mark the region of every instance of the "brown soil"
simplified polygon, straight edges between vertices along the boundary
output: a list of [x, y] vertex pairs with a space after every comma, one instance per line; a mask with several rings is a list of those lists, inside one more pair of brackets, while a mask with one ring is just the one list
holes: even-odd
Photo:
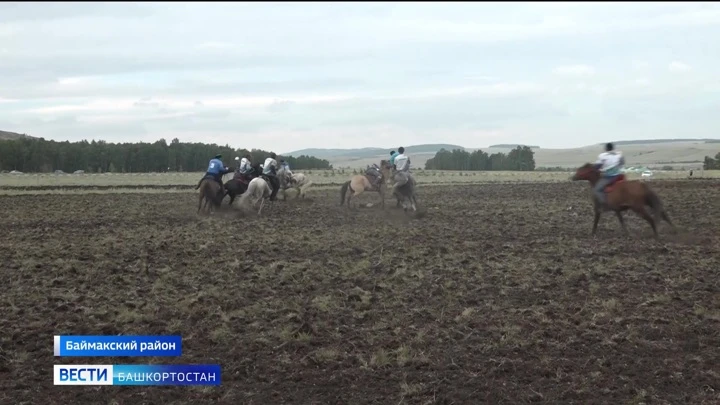
[[[566, 404], [720, 404], [720, 189], [716, 182], [655, 182], [654, 186], [680, 230], [674, 236], [661, 224], [662, 241], [653, 241], [648, 225], [629, 212], [626, 216], [632, 237], [621, 237], [615, 215], [604, 214], [597, 239], [590, 238], [592, 216], [587, 183], [420, 187], [418, 200], [428, 211], [422, 219], [409, 219], [389, 207], [387, 215], [377, 208], [349, 211], [339, 206], [339, 191], [317, 191], [310, 202], [278, 202], [256, 219], [224, 214], [198, 219], [196, 194], [61, 195], [0, 197], [0, 251], [3, 288], [0, 298], [0, 404], [171, 404], [185, 403], [262, 404], [396, 404], [400, 403], [479, 404], [561, 403]], [[53, 387], [51, 365], [147, 363], [219, 363], [224, 368], [221, 387]], [[184, 354], [179, 358], [53, 358], [52, 336], [56, 334], [182, 334]], [[377, 193], [368, 193], [362, 201], [377, 201]]]

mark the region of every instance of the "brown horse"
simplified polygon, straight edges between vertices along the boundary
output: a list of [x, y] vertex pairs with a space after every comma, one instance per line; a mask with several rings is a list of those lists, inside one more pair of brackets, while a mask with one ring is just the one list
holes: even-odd
[[[382, 160], [380, 165], [381, 177], [377, 186], [373, 186], [373, 185], [366, 174], [355, 175], [348, 181], [343, 184], [341, 188], [341, 198], [340, 205], [347, 203], [348, 207], [350, 207], [350, 203], [353, 198], [356, 198], [365, 191], [377, 191], [380, 195], [382, 208], [385, 209], [385, 199], [386, 183], [391, 176], [390, 167], [387, 161]], [[346, 196], [348, 189], [350, 192], [346, 201]]]
[[[614, 211], [620, 223], [624, 233], [628, 234], [622, 215], [624, 211], [631, 209], [650, 224], [657, 239], [658, 235], [656, 224], [661, 219], [669, 223], [675, 229], [674, 225], [670, 220], [665, 211], [662, 203], [658, 196], [649, 187], [646, 183], [636, 180], [626, 180], [625, 175], [621, 174], [616, 180], [605, 188], [606, 198], [606, 204], [602, 205], [593, 192], [594, 212], [594, 219], [592, 235], [596, 235], [598, 222], [602, 211]], [[574, 181], [581, 180], [588, 180], [592, 189], [599, 180], [601, 175], [595, 165], [587, 163], [576, 170], [575, 175], [570, 179]], [[647, 212], [646, 206], [650, 207], [653, 211], [655, 219]]]
[[[203, 178], [200, 183], [199, 187], [199, 199], [198, 214], [203, 207], [203, 199], [205, 202], [204, 208], [208, 214], [212, 208], [217, 208], [221, 205], [224, 194], [223, 189], [218, 182], [211, 178]], [[209, 203], [213, 204], [209, 207], [208, 207]]]

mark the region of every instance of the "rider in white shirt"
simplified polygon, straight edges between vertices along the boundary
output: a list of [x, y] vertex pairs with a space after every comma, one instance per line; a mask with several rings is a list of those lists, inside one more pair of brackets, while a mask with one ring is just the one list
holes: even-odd
[[273, 201], [276, 199], [277, 192], [279, 191], [279, 181], [276, 174], [278, 167], [277, 161], [275, 160], [277, 156], [274, 152], [271, 152], [270, 156], [265, 160], [263, 168], [263, 174], [269, 178], [271, 183], [271, 186], [273, 190], [269, 200]]
[[607, 143], [605, 147], [606, 151], [600, 154], [596, 162], [596, 166], [601, 173], [601, 177], [595, 185], [594, 191], [599, 201], [603, 204], [605, 204], [606, 195], [604, 189], [610, 184], [618, 178], [616, 177], [622, 174], [621, 170], [625, 163], [622, 153], [614, 150], [614, 145], [611, 143]]
[[395, 156], [394, 161], [395, 170], [394, 177], [395, 183], [393, 187], [392, 193], [395, 194], [398, 188], [404, 186], [410, 179], [409, 175], [410, 161], [407, 155], [404, 154], [404, 147], [400, 147], [398, 150], [399, 154]]

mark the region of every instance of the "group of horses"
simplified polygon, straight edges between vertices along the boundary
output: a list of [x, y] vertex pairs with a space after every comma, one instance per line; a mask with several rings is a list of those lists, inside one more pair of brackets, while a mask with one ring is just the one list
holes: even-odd
[[[246, 206], [249, 199], [253, 206], [259, 206], [258, 213], [259, 215], [266, 201], [272, 193], [270, 178], [262, 173], [262, 168], [259, 163], [252, 166], [248, 173], [244, 174], [236, 173], [232, 179], [224, 183], [222, 187], [211, 177], [207, 176], [203, 178], [198, 186], [199, 191], [198, 214], [204, 207], [207, 213], [212, 209], [220, 207], [225, 196], [231, 197], [227, 205], [232, 205], [236, 198], [240, 195], [239, 204], [244, 207]], [[283, 198], [286, 198], [287, 189], [297, 189], [296, 197], [305, 197], [307, 189], [312, 183], [308, 177], [301, 173], [287, 173], [284, 168], [280, 168], [276, 174], [279, 184], [279, 192], [283, 191]], [[235, 171], [232, 168], [228, 168], [221, 173], [222, 176]]]
[[[611, 211], [615, 213], [625, 234], [629, 233], [622, 216], [624, 211], [631, 210], [649, 223], [656, 238], [658, 237], [657, 224], [662, 220], [666, 221], [675, 232], [675, 225], [671, 222], [659, 197], [645, 181], [629, 180], [622, 174], [605, 188], [606, 202], [602, 205], [593, 192], [594, 216], [592, 235], [596, 235], [598, 223], [602, 212]], [[198, 212], [201, 208], [204, 199], [206, 207], [209, 203], [216, 207], [220, 206], [225, 196], [230, 196], [230, 206], [239, 194], [240, 204], [245, 205], [247, 200], [251, 199], [254, 206], [259, 205], [259, 215], [265, 201], [272, 193], [269, 179], [263, 175], [261, 167], [257, 163], [247, 177], [237, 176], [225, 183], [223, 189], [211, 178], [204, 178], [199, 185], [200, 193]], [[374, 191], [379, 193], [383, 210], [385, 206], [385, 197], [387, 184], [392, 178], [392, 165], [383, 159], [377, 167], [380, 173], [371, 177], [368, 173], [355, 175], [341, 186], [341, 205], [351, 206], [351, 201], [366, 191]], [[296, 188], [299, 196], [304, 197], [307, 188], [311, 183], [308, 177], [301, 173], [288, 176], [281, 167], [277, 174], [283, 196], [288, 188]], [[402, 204], [404, 211], [417, 211], [417, 202], [415, 192], [416, 182], [411, 176], [409, 181], [394, 194], [399, 208]], [[570, 181], [588, 181], [592, 189], [602, 176], [595, 165], [587, 163], [576, 170]], [[223, 175], [232, 171], [228, 169]]]
[[[248, 199], [253, 207], [258, 207], [259, 216], [265, 203], [272, 193], [270, 179], [263, 174], [260, 165], [256, 163], [248, 173], [243, 175], [237, 174], [222, 186], [210, 176], [204, 177], [198, 185], [199, 192], [198, 213], [204, 208], [208, 213], [211, 209], [220, 207], [225, 197], [230, 196], [228, 205], [232, 205], [236, 198], [240, 196], [239, 203], [240, 207], [247, 207]], [[341, 190], [341, 205], [346, 202], [351, 208], [351, 200], [366, 191], [374, 191], [380, 194], [381, 202], [383, 209], [387, 185], [392, 176], [392, 165], [387, 161], [383, 159], [378, 167], [379, 172], [374, 178], [367, 173], [356, 175], [342, 185]], [[280, 168], [276, 175], [280, 185], [278, 193], [282, 191], [285, 200], [287, 189], [292, 188], [297, 190], [296, 197], [305, 197], [307, 189], [312, 183], [309, 178], [302, 173], [287, 174], [284, 168]], [[397, 207], [402, 206], [405, 211], [417, 211], [417, 199], [415, 193], [416, 182], [411, 176], [409, 181], [397, 190], [395, 197], [397, 201]], [[220, 174], [223, 175], [233, 172], [232, 168], [227, 168]], [[348, 200], [344, 198], [349, 190]]]
[[[368, 173], [355, 175], [348, 181], [343, 184], [341, 188], [341, 196], [340, 205], [346, 204], [349, 208], [351, 205], [351, 200], [366, 191], [375, 191], [379, 193], [381, 201], [381, 205], [384, 210], [385, 206], [385, 195], [387, 183], [392, 177], [392, 166], [390, 162], [386, 160], [381, 160], [378, 174], [372, 181]], [[397, 192], [394, 196], [397, 201], [396, 207], [402, 206], [407, 213], [410, 210], [417, 211], [417, 201], [415, 191], [416, 183], [412, 175], [406, 184], [397, 188]], [[350, 190], [350, 194], [346, 193]]]

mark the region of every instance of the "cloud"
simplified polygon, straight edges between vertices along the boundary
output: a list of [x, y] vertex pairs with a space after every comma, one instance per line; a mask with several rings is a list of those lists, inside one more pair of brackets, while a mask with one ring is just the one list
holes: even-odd
[[[1, 130], [13, 130], [47, 138], [76, 140], [91, 137], [115, 141], [178, 137], [183, 140], [206, 141], [269, 149], [278, 143], [291, 150], [309, 147], [363, 147], [402, 139], [402, 143], [451, 142], [472, 147], [487, 141], [520, 142], [562, 147], [602, 142], [609, 132], [617, 139], [648, 133], [669, 137], [719, 132], [720, 126], [706, 104], [687, 102], [673, 114], [667, 113], [667, 99], [712, 100], [720, 94], [720, 83], [714, 74], [720, 64], [707, 50], [720, 32], [720, 6], [712, 3], [626, 3], [610, 8], [598, 3], [529, 3], [520, 8], [498, 3], [435, 4], [346, 3], [330, 5], [317, 3], [216, 3], [48, 4], [0, 4], [0, 102]], [[628, 117], [645, 117], [626, 127]], [[669, 74], [688, 71], [691, 62], [693, 74]]]
[[668, 66], [668, 70], [671, 72], [684, 72], [688, 71], [692, 69], [691, 66], [688, 65], [684, 63], [676, 61], [672, 61]]
[[595, 75], [595, 69], [592, 67], [587, 65], [577, 64], [579, 65], [558, 66], [553, 70], [555, 74], [566, 76], [584, 77], [591, 76]]

